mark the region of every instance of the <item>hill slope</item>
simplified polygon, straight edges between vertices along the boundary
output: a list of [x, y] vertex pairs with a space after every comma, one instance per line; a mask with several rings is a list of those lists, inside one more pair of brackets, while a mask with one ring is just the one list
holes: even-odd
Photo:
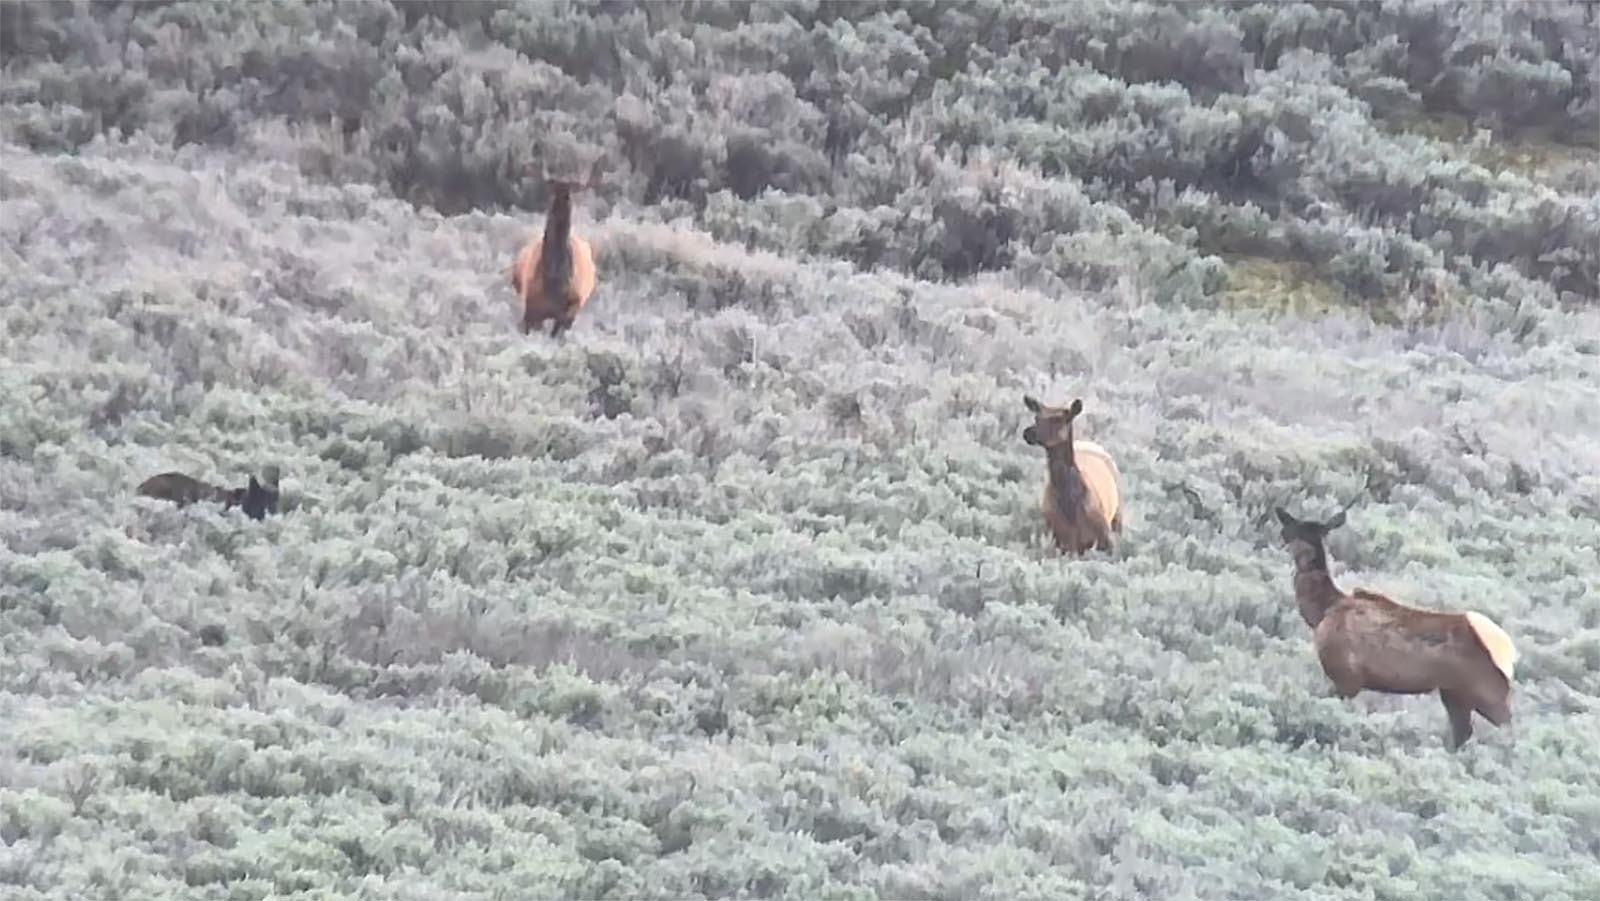
[[[1563, 272], [1445, 260], [1458, 296], [1446, 311], [1408, 314], [1343, 296], [1314, 316], [1231, 306], [1204, 292], [1207, 252], [1115, 190], [1001, 160], [988, 170], [906, 159], [883, 174], [947, 232], [964, 215], [940, 198], [976, 198], [971, 228], [992, 235], [1006, 217], [1107, 267], [1088, 273], [1019, 239], [969, 259], [932, 226], [914, 235], [839, 180], [744, 198], [626, 167], [578, 213], [602, 271], [598, 295], [563, 342], [520, 336], [503, 268], [541, 217], [474, 203], [446, 213], [400, 200], [375, 151], [367, 180], [307, 158], [303, 120], [265, 117], [254, 137], [186, 143], [152, 110], [124, 138], [112, 124], [58, 147], [30, 129], [92, 105], [29, 105], [67, 51], [8, 48], [0, 294], [0, 881], [22, 897], [621, 897], [1584, 898], [1600, 894], [1600, 813], [1590, 788], [1600, 776], [1600, 318]], [[1521, 651], [1511, 730], [1484, 728], [1461, 753], [1444, 751], [1445, 713], [1433, 697], [1333, 699], [1297, 616], [1271, 506], [1318, 518], [1351, 501], [1350, 524], [1331, 538], [1336, 577], [1429, 607], [1479, 609], [1510, 631]], [[1082, 432], [1117, 453], [1129, 506], [1128, 536], [1115, 558], [1061, 559], [1043, 545], [1036, 505], [1043, 462], [1021, 439], [1024, 394], [1086, 401]], [[286, 511], [264, 521], [133, 497], [138, 480], [169, 468], [235, 484], [269, 462], [284, 467]], [[447, 53], [406, 6], [378, 29], [310, 6], [302, 26], [332, 42], [390, 40]], [[212, 7], [153, 5], [137, 18], [114, 6], [91, 26], [170, 42], [148, 16], [221, 15]], [[1581, 174], [1559, 189], [1500, 177], [1509, 204], [1593, 204]], [[885, 15], [860, 48], [948, 47]], [[695, 47], [729, 68], [742, 25], [702, 20]], [[1093, 216], [1071, 230], [1029, 211], [1048, 184]], [[1194, 275], [1182, 284], [1126, 263], [1136, 245], [1163, 249]], [[495, 53], [557, 77], [458, 23], [461, 68]], [[890, 236], [872, 261], [828, 236], [850, 231]], [[538, 189], [499, 175], [483, 188], [532, 204]], [[146, 50], [151, 83], [174, 76]], [[583, 89], [621, 104], [598, 76]]]

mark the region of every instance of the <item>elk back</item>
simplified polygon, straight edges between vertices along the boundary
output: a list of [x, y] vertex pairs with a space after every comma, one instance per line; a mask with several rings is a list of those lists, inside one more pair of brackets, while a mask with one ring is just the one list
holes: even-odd
[[1073, 444], [1076, 464], [1089, 492], [1098, 504], [1106, 519], [1107, 524], [1117, 522], [1120, 511], [1120, 473], [1111, 455], [1103, 447], [1092, 441], [1075, 440]]

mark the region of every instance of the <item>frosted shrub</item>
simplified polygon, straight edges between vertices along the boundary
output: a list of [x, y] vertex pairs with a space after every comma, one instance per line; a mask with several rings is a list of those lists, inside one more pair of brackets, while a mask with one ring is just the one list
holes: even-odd
[[1572, 73], [1553, 60], [1545, 60], [1539, 63], [1513, 59], [1497, 58], [1481, 62], [1472, 68], [1465, 79], [1461, 90], [1463, 102], [1506, 125], [1513, 127], [1539, 120], [1563, 109], [1573, 88]]
[[[1019, 9], [986, 0], [956, 9], [898, 3], [851, 18], [829, 4], [205, 6], [0, 4], [4, 167], [0, 187], [0, 723], [0, 884], [45, 898], [315, 894], [426, 898], [529, 896], [1589, 898], [1600, 888], [1592, 850], [1597, 640], [1593, 207], [1581, 177], [1589, 148], [1562, 144], [1593, 109], [1593, 59], [1579, 6], [1058, 4]], [[1479, 608], [1506, 626], [1524, 655], [1513, 696], [1517, 725], [1448, 755], [1432, 698], [1334, 699], [1309, 647], [1273, 509], [1319, 518], [1347, 506], [1351, 525], [1328, 546], [1336, 580], [1435, 608]], [[596, 161], [600, 185], [580, 213], [602, 268], [598, 315], [557, 342], [518, 337], [503, 266], [542, 216], [527, 165]], [[1063, 560], [1041, 534], [1042, 456], [1021, 442], [1023, 392], [1089, 406], [1088, 436], [1115, 452], [1127, 486], [1128, 530], [1118, 553]], [[134, 496], [140, 479], [169, 469], [232, 482], [270, 461], [284, 467], [284, 509], [268, 520]], [[1475, 147], [1465, 90], [1538, 107]]]

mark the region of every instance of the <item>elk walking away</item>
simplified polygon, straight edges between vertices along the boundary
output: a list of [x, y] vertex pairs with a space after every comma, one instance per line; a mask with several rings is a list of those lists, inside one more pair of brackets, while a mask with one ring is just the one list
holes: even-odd
[[527, 241], [519, 253], [510, 273], [510, 283], [525, 305], [520, 327], [523, 334], [543, 329], [545, 321], [551, 322], [550, 337], [558, 337], [572, 326], [577, 316], [592, 294], [596, 284], [596, 271], [591, 244], [572, 230], [572, 195], [575, 190], [593, 187], [593, 174], [587, 181], [579, 182], [549, 179], [550, 201], [542, 234]]

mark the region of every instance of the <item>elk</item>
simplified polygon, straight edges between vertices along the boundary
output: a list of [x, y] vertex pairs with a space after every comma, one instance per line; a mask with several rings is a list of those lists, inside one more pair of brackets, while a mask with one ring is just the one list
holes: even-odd
[[1474, 711], [1498, 727], [1510, 723], [1509, 691], [1518, 654], [1509, 636], [1488, 617], [1477, 612], [1451, 613], [1409, 607], [1379, 593], [1359, 588], [1347, 595], [1330, 578], [1324, 544], [1327, 533], [1345, 523], [1343, 510], [1324, 523], [1298, 520], [1281, 508], [1276, 508], [1282, 538], [1296, 563], [1293, 584], [1299, 612], [1314, 632], [1314, 645], [1323, 670], [1341, 699], [1348, 700], [1363, 690], [1389, 694], [1424, 694], [1437, 690], [1451, 725], [1451, 750], [1458, 749], [1472, 737]]
[[1044, 447], [1047, 464], [1047, 478], [1042, 499], [1043, 514], [1058, 550], [1081, 555], [1092, 548], [1113, 551], [1122, 529], [1123, 513], [1119, 471], [1111, 455], [1095, 442], [1074, 439], [1073, 423], [1082, 411], [1082, 399], [1076, 399], [1067, 407], [1045, 406], [1032, 396], [1024, 395], [1024, 404], [1035, 416], [1035, 423], [1023, 429], [1022, 438], [1028, 445]]
[[572, 232], [572, 191], [593, 187], [593, 174], [585, 182], [576, 182], [547, 179], [551, 197], [542, 235], [528, 240], [520, 251], [510, 272], [511, 285], [525, 305], [520, 331], [525, 335], [551, 321], [550, 337], [555, 338], [571, 327], [578, 313], [592, 295], [596, 282], [596, 271], [590, 243]]
[[269, 465], [263, 472], [264, 486], [253, 474], [245, 487], [229, 489], [213, 485], [180, 472], [161, 473], [145, 480], [135, 489], [138, 494], [176, 503], [180, 508], [199, 501], [222, 502], [225, 511], [238, 505], [250, 518], [260, 520], [269, 512], [276, 512], [280, 495], [279, 488], [279, 467]]

